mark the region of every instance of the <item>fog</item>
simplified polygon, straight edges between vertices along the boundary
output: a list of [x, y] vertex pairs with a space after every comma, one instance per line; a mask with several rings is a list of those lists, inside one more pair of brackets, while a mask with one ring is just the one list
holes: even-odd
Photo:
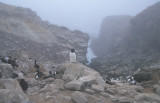
[[[17, 6], [25, 7], [26, 8], [30, 8], [38, 14], [41, 18], [41, 19], [60, 26], [64, 26], [69, 28], [69, 29], [73, 30], [77, 29], [89, 34], [91, 38], [92, 37], [97, 37], [100, 29], [101, 23], [104, 17], [112, 15], [129, 15], [134, 16], [149, 6], [152, 5], [160, 0], [0, 0], [1, 2]], [[86, 57], [90, 64], [92, 58], [96, 57], [92, 51], [90, 47], [90, 42], [89, 40]]]
[[0, 2], [1, 2], [17, 6], [25, 7], [26, 8], [30, 8], [35, 11], [36, 11], [38, 15], [43, 19], [41, 20], [46, 20], [54, 24], [56, 24], [60, 26], [65, 26], [72, 30], [77, 29], [78, 29], [89, 34], [90, 36], [94, 36], [93, 37], [98, 35], [100, 28], [101, 21], [102, 21], [104, 17], [111, 15], [129, 15], [134, 16], [138, 13], [145, 9], [147, 7], [151, 5], [152, 5], [160, 0], [0, 0]]

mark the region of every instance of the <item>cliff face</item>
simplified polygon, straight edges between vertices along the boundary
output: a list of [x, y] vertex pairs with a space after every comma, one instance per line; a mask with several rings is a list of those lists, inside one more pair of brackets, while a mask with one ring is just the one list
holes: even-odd
[[119, 47], [119, 43], [121, 43], [122, 42], [124, 37], [126, 37], [127, 34], [130, 26], [130, 21], [131, 17], [126, 15], [122, 16], [109, 16], [103, 19], [103, 21], [101, 25], [101, 28], [100, 33], [98, 38], [93, 41], [91, 46], [95, 54], [96, 55], [100, 57], [102, 57], [107, 54], [117, 50]]
[[159, 13], [160, 6], [160, 2], [154, 5], [149, 7], [140, 13], [136, 15], [137, 16], [131, 18], [130, 16], [111, 16], [104, 18], [103, 22], [102, 23], [100, 32], [99, 37], [92, 42], [92, 46], [91, 46], [96, 55], [100, 57], [105, 56], [111, 53], [119, 51], [136, 52], [136, 53], [139, 52], [143, 53], [144, 51], [152, 49], [154, 51], [159, 51], [160, 39], [159, 41], [160, 35], [159, 36], [160, 30], [160, 11]]
[[50, 23], [46, 21], [42, 21], [39, 16], [37, 16], [35, 12], [34, 12], [29, 9], [7, 5], [0, 3], [0, 37], [0, 41], [2, 45], [0, 47], [1, 50], [0, 54], [6, 56], [11, 55], [17, 57], [23, 57], [25, 54], [25, 57], [31, 57], [35, 58], [39, 60], [52, 61], [59, 63], [66, 61], [68, 58], [68, 54], [71, 48], [75, 49], [78, 55], [78, 61], [86, 61], [87, 44], [89, 38], [87, 34], [77, 30], [73, 31], [72, 31], [65, 27], [61, 27], [51, 24]]
[[131, 20], [131, 24], [130, 33], [127, 38], [129, 41], [128, 43], [133, 47], [131, 48], [136, 48], [140, 49], [142, 53], [147, 50], [151, 51], [150, 50], [157, 51], [159, 52], [160, 48], [159, 50], [160, 44], [160, 13], [159, 11], [160, 7], [160, 2], [159, 2], [154, 5], [149, 7], [137, 15]]
[[134, 71], [138, 70], [139, 69], [150, 69], [153, 67], [160, 68], [156, 66], [160, 64], [160, 53], [159, 55], [160, 49], [160, 18], [160, 11], [159, 13], [160, 6], [160, 2], [154, 5], [149, 7], [134, 17], [130, 18], [129, 16], [127, 20], [127, 18], [120, 16], [116, 18], [114, 16], [110, 17], [106, 17], [103, 21], [100, 34], [98, 38], [94, 41], [93, 40], [92, 46], [93, 50], [98, 57], [93, 60], [91, 66], [99, 71], [105, 75], [106, 74], [113, 76], [123, 76], [132, 75]]

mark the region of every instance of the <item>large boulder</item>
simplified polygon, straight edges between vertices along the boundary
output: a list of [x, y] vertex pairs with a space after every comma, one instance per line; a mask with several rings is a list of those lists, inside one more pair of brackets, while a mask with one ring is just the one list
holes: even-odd
[[84, 68], [85, 70], [84, 66], [80, 65], [81, 64], [71, 63], [66, 63], [68, 64], [64, 64], [63, 67], [64, 68], [65, 68], [63, 76], [63, 79], [66, 80], [73, 81], [71, 80], [77, 79], [82, 76], [83, 76], [84, 72]]
[[71, 84], [73, 85], [74, 84], [79, 85], [80, 89], [79, 87], [80, 90], [83, 85], [86, 87], [84, 88], [91, 87], [93, 84], [98, 85], [103, 89], [104, 89], [105, 83], [105, 82], [98, 72], [82, 64], [78, 63], [68, 63], [61, 65], [60, 68], [57, 69], [61, 72], [60, 73], [59, 75], [63, 75], [61, 76], [64, 81], [69, 82], [71, 82], [65, 85], [67, 85], [66, 87]]

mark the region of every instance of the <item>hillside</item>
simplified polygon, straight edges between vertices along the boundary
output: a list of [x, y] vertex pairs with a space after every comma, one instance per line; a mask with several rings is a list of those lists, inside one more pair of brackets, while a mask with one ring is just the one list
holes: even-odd
[[159, 55], [160, 49], [160, 18], [160, 11], [159, 13], [160, 6], [160, 2], [156, 3], [156, 4], [149, 7], [138, 14], [134, 17], [128, 19], [123, 17], [123, 21], [121, 20], [123, 16], [117, 16], [117, 18], [114, 17], [116, 16], [107, 17], [103, 20], [100, 34], [99, 36], [92, 44], [93, 51], [98, 57], [93, 60], [90, 66], [101, 72], [104, 75], [108, 74], [106, 75], [117, 77], [123, 76], [125, 77], [129, 75], [133, 75], [134, 72], [138, 70], [156, 68], [160, 68], [159, 66], [160, 62], [160, 53]]
[[32, 10], [20, 7], [17, 7], [0, 3], [0, 40], [1, 44], [0, 49], [4, 51], [0, 51], [0, 55], [5, 56], [12, 56], [17, 58], [24, 57], [28, 58], [31, 57], [40, 61], [53, 61], [57, 63], [61, 63], [69, 59], [67, 54], [68, 54], [71, 48], [75, 49], [78, 55], [78, 61], [83, 62], [81, 61], [86, 61], [87, 44], [89, 38], [87, 34], [77, 30], [73, 31], [72, 31], [65, 27], [60, 27], [56, 25], [50, 24], [50, 23], [46, 21], [42, 21], [40, 17], [34, 12]]

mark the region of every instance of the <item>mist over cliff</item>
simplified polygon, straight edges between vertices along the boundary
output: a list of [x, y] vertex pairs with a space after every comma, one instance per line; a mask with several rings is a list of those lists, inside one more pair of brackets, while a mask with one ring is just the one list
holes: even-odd
[[143, 52], [144, 50], [149, 51], [150, 51], [150, 49], [154, 51], [159, 50], [159, 42], [160, 24], [159, 20], [160, 18], [160, 14], [158, 10], [160, 9], [160, 3], [156, 3], [155, 5], [149, 7], [134, 17], [126, 16], [111, 16], [104, 18], [103, 22], [102, 23], [100, 32], [99, 37], [92, 42], [92, 46], [91, 46], [93, 50], [97, 56], [104, 56], [114, 52], [125, 51], [132, 51], [136, 52], [136, 50]]
[[135, 16], [134, 17], [126, 16], [111, 16], [104, 18], [101, 28], [99, 37], [92, 42], [91, 46], [96, 56], [97, 54], [97, 58], [92, 60], [91, 66], [96, 68], [100, 72], [105, 74], [106, 73], [113, 76], [114, 75], [126, 75], [126, 76], [133, 73], [135, 71], [139, 69], [149, 69], [150, 67], [154, 67], [155, 65], [159, 65], [160, 61], [159, 56], [160, 58], [160, 53], [159, 55], [160, 49], [160, 20], [160, 11], [159, 13], [160, 6], [160, 2], [157, 3], [149, 7]]

